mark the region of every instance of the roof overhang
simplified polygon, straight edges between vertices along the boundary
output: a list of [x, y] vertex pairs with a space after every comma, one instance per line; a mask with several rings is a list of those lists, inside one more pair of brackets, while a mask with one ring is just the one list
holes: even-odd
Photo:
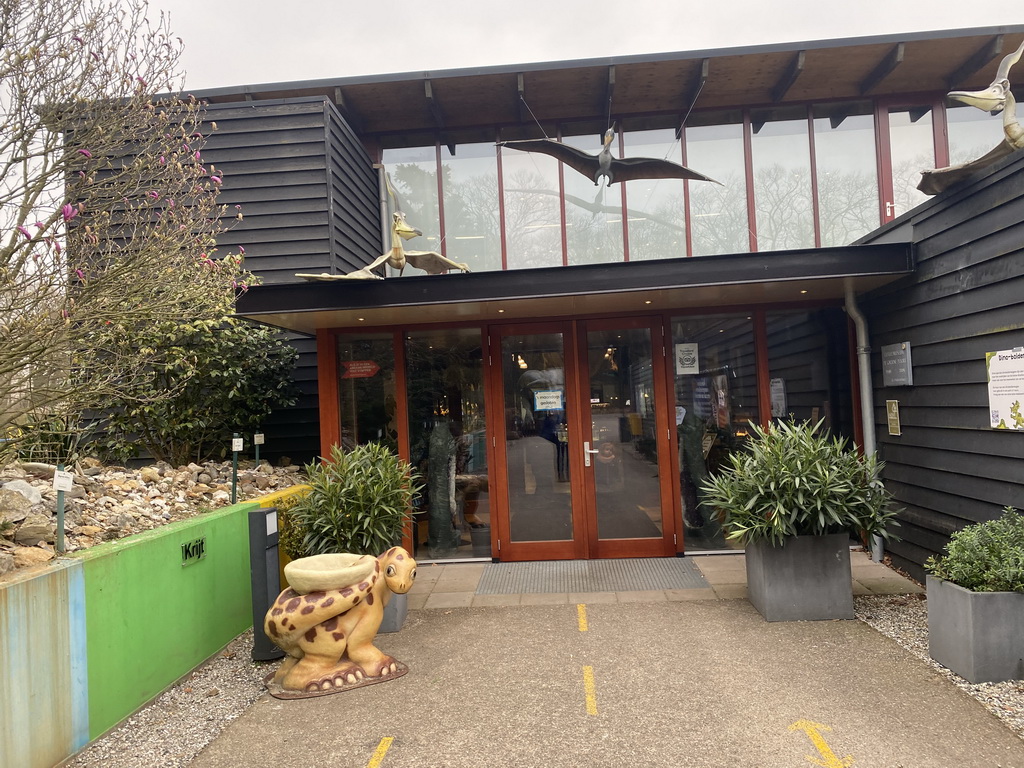
[[841, 301], [848, 285], [857, 293], [867, 292], [912, 272], [915, 265], [911, 243], [890, 243], [829, 248], [708, 256], [650, 261], [396, 278], [377, 281], [325, 281], [255, 286], [237, 300], [237, 315], [272, 326], [311, 335], [321, 328], [358, 328], [448, 322], [482, 322], [705, 308], [744, 307], [811, 302], [826, 303]]

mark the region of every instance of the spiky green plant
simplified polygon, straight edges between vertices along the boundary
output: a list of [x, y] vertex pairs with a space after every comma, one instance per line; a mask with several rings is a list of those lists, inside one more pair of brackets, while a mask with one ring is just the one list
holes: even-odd
[[378, 555], [398, 542], [410, 511], [413, 498], [422, 489], [418, 478], [412, 471], [410, 465], [397, 457], [386, 446], [370, 442], [347, 451], [333, 445], [328, 460], [305, 465], [311, 491], [296, 501], [289, 511], [289, 522], [302, 532], [301, 556], [343, 552]]
[[777, 422], [764, 429], [755, 426], [749, 450], [731, 453], [726, 468], [703, 482], [703, 505], [720, 509], [726, 515], [723, 525], [728, 538], [744, 544], [765, 540], [774, 546], [781, 546], [786, 538], [798, 535], [820, 535], [844, 532], [857, 533], [866, 543], [874, 535], [893, 538], [888, 529], [897, 525], [889, 494], [877, 476], [881, 466], [873, 456], [862, 456], [848, 445], [846, 439], [826, 435], [820, 425], [801, 422]]
[[928, 557], [925, 563], [926, 572], [975, 592], [1024, 592], [1024, 515], [1009, 506], [1004, 508], [1002, 516], [993, 520], [969, 525], [953, 534], [945, 548], [946, 555]]

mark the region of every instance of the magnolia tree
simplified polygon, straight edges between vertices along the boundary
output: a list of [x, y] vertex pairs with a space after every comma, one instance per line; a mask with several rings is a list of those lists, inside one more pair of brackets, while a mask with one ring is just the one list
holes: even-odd
[[170, 346], [134, 343], [137, 331], [174, 327], [183, 320], [213, 329], [231, 311], [235, 296], [252, 278], [243, 270], [241, 254], [216, 254], [216, 236], [240, 214], [217, 205], [220, 171], [203, 162], [204, 129], [201, 104], [190, 98], [176, 95], [180, 88], [180, 42], [170, 34], [165, 17], [151, 23], [142, 0], [6, 0], [0, 7], [0, 359], [0, 431], [17, 441], [25, 422], [41, 415], [72, 420], [86, 408], [102, 408], [116, 398], [142, 399], [164, 395], [137, 384], [156, 365], [165, 364]]

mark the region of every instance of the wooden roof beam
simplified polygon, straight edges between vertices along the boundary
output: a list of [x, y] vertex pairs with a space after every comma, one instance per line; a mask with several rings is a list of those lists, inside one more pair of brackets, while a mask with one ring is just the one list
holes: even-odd
[[525, 82], [523, 73], [517, 73], [517, 81], [518, 113], [520, 123], [528, 123], [532, 122], [530, 113], [525, 98]]
[[[443, 133], [446, 127], [446, 124], [442, 110], [432, 91], [432, 84], [430, 79], [424, 80], [425, 95], [430, 113], [439, 132]], [[456, 153], [454, 142], [446, 141], [442, 134], [441, 142], [445, 144], [449, 150], [450, 154], [454, 157]]]
[[606, 89], [605, 108], [609, 124], [606, 128], [610, 127], [611, 120], [611, 116], [613, 112], [612, 106], [613, 102], [615, 85], [615, 66], [611, 64], [608, 68]]
[[804, 68], [806, 51], [800, 50], [793, 58], [771, 92], [772, 101], [776, 103], [781, 102], [790, 88], [794, 85]]
[[355, 133], [362, 133], [364, 126], [363, 121], [355, 111], [344, 95], [340, 86], [334, 87], [334, 103], [345, 120]]
[[870, 91], [876, 87], [903, 62], [905, 53], [905, 43], [901, 42], [894, 46], [876, 66], [860, 85], [860, 95], [865, 95]]
[[684, 93], [684, 102], [687, 110], [682, 121], [676, 129], [675, 135], [676, 141], [680, 138], [686, 117], [692, 109], [697, 99], [708, 79], [711, 58], [704, 58], [698, 71], [695, 75], [686, 91]]
[[948, 90], [954, 90], [959, 84], [966, 84], [967, 79], [976, 72], [983, 68], [991, 61], [1002, 53], [1004, 39], [1004, 35], [997, 35], [980, 48], [966, 61], [962, 65], [947, 76], [946, 82]]

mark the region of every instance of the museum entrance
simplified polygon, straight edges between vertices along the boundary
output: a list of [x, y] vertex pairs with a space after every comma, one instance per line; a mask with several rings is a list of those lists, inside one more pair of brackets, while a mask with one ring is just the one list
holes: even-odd
[[644, 317], [491, 326], [491, 401], [501, 406], [491, 410], [497, 471], [492, 495], [498, 547], [494, 554], [503, 560], [569, 559], [615, 557], [669, 556], [675, 553], [667, 391], [661, 319]]

